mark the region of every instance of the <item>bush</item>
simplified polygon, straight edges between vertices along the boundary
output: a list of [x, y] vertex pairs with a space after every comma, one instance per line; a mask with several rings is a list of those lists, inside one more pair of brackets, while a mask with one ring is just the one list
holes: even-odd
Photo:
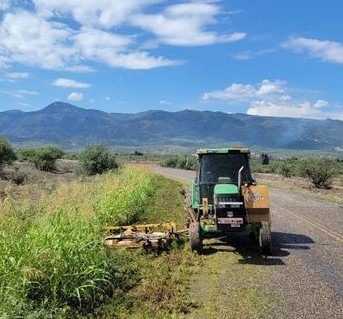
[[10, 175], [9, 179], [15, 183], [15, 184], [20, 185], [24, 183], [24, 182], [27, 178], [27, 173], [24, 172], [19, 170], [20, 169], [16, 168], [15, 169]]
[[314, 159], [310, 160], [304, 161], [303, 165], [305, 165], [304, 172], [305, 174], [316, 188], [323, 188], [327, 189], [331, 188], [332, 183], [334, 178], [337, 174], [334, 164], [331, 160], [327, 159], [323, 159], [315, 160]]
[[181, 155], [176, 155], [174, 156], [170, 156], [161, 163], [162, 166], [167, 167], [176, 168], [186, 170], [196, 170], [198, 165], [197, 161], [197, 157], [193, 156]]
[[92, 175], [101, 174], [107, 171], [113, 170], [119, 167], [116, 161], [115, 157], [105, 145], [100, 144], [98, 145], [91, 145], [87, 147], [80, 155], [79, 173], [83, 175]]
[[25, 149], [21, 149], [16, 152], [17, 157], [18, 161], [23, 162], [25, 161], [32, 162], [33, 164], [35, 156], [37, 151], [37, 149], [33, 148], [23, 148]]
[[292, 176], [291, 168], [289, 164], [285, 163], [282, 165], [281, 165], [280, 169], [280, 173], [283, 177], [287, 177], [287, 178]]
[[64, 154], [64, 152], [57, 148], [53, 147], [44, 147], [36, 150], [33, 161], [35, 165], [36, 168], [43, 171], [51, 171], [55, 169], [56, 169], [56, 160], [62, 158]]
[[5, 165], [11, 165], [16, 159], [16, 155], [14, 151], [8, 141], [4, 138], [0, 137], [0, 171], [2, 170]]
[[64, 154], [63, 158], [69, 160], [79, 160], [79, 153], [72, 152], [68, 152]]
[[65, 155], [63, 151], [55, 147], [49, 146], [51, 147], [32, 148], [22, 149], [17, 152], [17, 157], [19, 161], [27, 161], [33, 163], [37, 169], [44, 171], [51, 171], [56, 169], [56, 160], [61, 158]]

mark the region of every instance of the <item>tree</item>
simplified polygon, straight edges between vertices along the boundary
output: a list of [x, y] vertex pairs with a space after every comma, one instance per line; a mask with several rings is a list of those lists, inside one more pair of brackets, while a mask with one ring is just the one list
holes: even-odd
[[5, 138], [1, 137], [0, 138], [0, 171], [2, 171], [4, 166], [7, 165], [11, 165], [16, 159], [16, 155], [14, 151], [9, 143]]
[[115, 157], [106, 146], [102, 144], [92, 145], [87, 146], [85, 150], [81, 154], [80, 156], [79, 173], [86, 175], [92, 175], [101, 174], [107, 171], [112, 170], [118, 168], [118, 165], [116, 161]]
[[36, 149], [32, 160], [37, 169], [44, 171], [51, 171], [55, 169], [56, 169], [56, 160], [62, 158], [64, 154], [65, 153], [61, 150], [55, 147], [44, 147]]

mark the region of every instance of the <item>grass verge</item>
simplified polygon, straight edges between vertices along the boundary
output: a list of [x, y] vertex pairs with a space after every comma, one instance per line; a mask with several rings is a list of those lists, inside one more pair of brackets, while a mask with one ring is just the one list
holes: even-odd
[[147, 255], [140, 251], [116, 250], [109, 252], [103, 244], [102, 230], [105, 225], [142, 222], [163, 222], [172, 219], [179, 223], [183, 221], [183, 201], [180, 184], [140, 169], [131, 168], [92, 179], [58, 184], [48, 188], [32, 188], [24, 187], [8, 191], [5, 200], [1, 201], [0, 230], [0, 296], [0, 318], [113, 318], [147, 318], [156, 317], [156, 311], [161, 314], [161, 318], [172, 318], [188, 311], [192, 304], [187, 298], [186, 288], [190, 275], [190, 267], [195, 261], [193, 255], [185, 249], [173, 249], [170, 253], [161, 256]]

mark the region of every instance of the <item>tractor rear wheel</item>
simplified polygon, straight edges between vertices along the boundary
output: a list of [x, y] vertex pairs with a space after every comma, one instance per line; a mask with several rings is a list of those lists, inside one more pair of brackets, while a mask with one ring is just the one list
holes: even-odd
[[200, 223], [198, 222], [191, 222], [189, 226], [189, 237], [191, 249], [193, 251], [197, 251], [195, 252], [201, 253], [203, 247], [201, 235], [200, 230]]
[[259, 230], [259, 244], [262, 254], [266, 256], [272, 254], [272, 246], [271, 231], [269, 223], [265, 221], [261, 221], [261, 226]]

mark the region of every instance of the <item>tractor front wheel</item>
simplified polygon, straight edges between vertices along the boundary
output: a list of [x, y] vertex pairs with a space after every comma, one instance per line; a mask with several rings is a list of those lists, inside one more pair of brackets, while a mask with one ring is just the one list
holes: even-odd
[[189, 237], [191, 249], [193, 251], [197, 251], [195, 252], [201, 253], [203, 247], [200, 229], [200, 223], [198, 222], [191, 222], [189, 226]]
[[259, 244], [262, 254], [266, 256], [271, 255], [272, 251], [272, 246], [271, 231], [269, 223], [265, 221], [261, 221], [261, 226], [259, 230]]

